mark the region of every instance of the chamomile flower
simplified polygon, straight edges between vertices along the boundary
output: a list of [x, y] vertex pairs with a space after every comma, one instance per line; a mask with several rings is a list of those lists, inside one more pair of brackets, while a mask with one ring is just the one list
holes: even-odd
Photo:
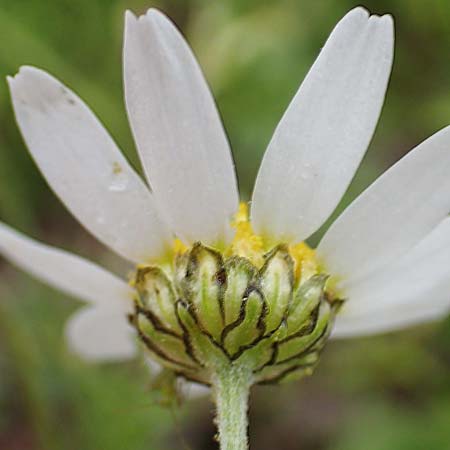
[[[2, 224], [0, 228], [0, 250], [7, 259], [46, 282], [88, 303], [69, 320], [67, 333], [71, 347], [84, 357], [97, 360], [125, 359], [136, 356], [138, 338], [157, 362], [187, 379], [223, 387], [219, 368], [230, 366], [246, 372], [244, 384], [278, 382], [311, 373], [329, 336], [337, 338], [383, 332], [438, 318], [450, 311], [450, 127], [439, 131], [405, 156], [358, 197], [331, 226], [315, 250], [304, 243], [330, 216], [345, 192], [371, 140], [382, 106], [393, 60], [393, 22], [391, 16], [370, 16], [363, 8], [355, 8], [337, 24], [278, 125], [266, 151], [256, 181], [250, 208], [240, 202], [234, 168], [228, 143], [214, 101], [194, 56], [176, 27], [161, 13], [153, 9], [139, 18], [126, 13], [124, 47], [124, 79], [126, 106], [133, 134], [146, 177], [146, 182], [134, 171], [97, 118], [77, 95], [46, 72], [33, 67], [23, 67], [9, 82], [16, 119], [32, 157], [53, 190], [85, 228], [116, 253], [136, 265], [132, 280], [120, 279], [90, 261], [35, 241]], [[239, 372], [227, 372], [232, 379]]]

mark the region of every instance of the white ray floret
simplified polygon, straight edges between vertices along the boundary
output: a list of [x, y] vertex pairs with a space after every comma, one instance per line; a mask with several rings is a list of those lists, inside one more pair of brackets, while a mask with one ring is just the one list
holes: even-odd
[[0, 222], [0, 252], [18, 267], [30, 273], [37, 278], [62, 291], [81, 300], [98, 305], [102, 304], [109, 305], [123, 305], [116, 307], [124, 311], [129, 308], [133, 293], [128, 283], [97, 265], [72, 253], [40, 243], [27, 237]]
[[127, 109], [136, 144], [152, 189], [161, 210], [177, 234], [189, 242], [200, 240], [207, 243], [215, 243], [231, 238], [230, 219], [237, 209], [239, 200], [233, 163], [229, 147], [214, 101], [195, 58], [184, 39], [172, 23], [160, 11], [150, 10], [147, 14], [137, 18], [127, 11], [124, 44], [124, 80]]
[[252, 221], [257, 232], [302, 241], [319, 228], [335, 208], [355, 173], [373, 134], [383, 103], [393, 58], [393, 22], [390, 16], [371, 16], [362, 8], [356, 8], [347, 14], [336, 26], [277, 127], [263, 159], [257, 178], [252, 203]]
[[[337, 320], [332, 332], [331, 337], [335, 339], [350, 338], [386, 333], [423, 323], [437, 321], [450, 313], [449, 300], [448, 296], [444, 299], [437, 295], [442, 295], [442, 289], [438, 287], [429, 292], [422, 294], [420, 298], [408, 298], [408, 308], [401, 306], [394, 307], [368, 315], [355, 316], [350, 318], [343, 316], [338, 316]], [[448, 293], [448, 283], [446, 287]]]
[[107, 361], [124, 360], [132, 358], [136, 356], [137, 348], [134, 330], [129, 325], [122, 311], [101, 306], [97, 307], [87, 307], [75, 313], [66, 325], [66, 335], [70, 348], [75, 352], [88, 360]]
[[318, 251], [330, 271], [342, 277], [344, 286], [385, 264], [404, 253], [432, 230], [450, 211], [450, 126], [429, 138], [409, 153], [377, 180], [351, 204], [331, 226], [320, 243]]
[[161, 253], [170, 235], [158, 216], [149, 190], [128, 163], [114, 142], [95, 116], [78, 96], [46, 72], [32, 67], [22, 67], [17, 76], [8, 79], [16, 118], [25, 141], [31, 154], [48, 183], [77, 219], [100, 240], [124, 257], [133, 261], [142, 261]]
[[446, 218], [424, 239], [397, 261], [393, 262], [374, 274], [349, 285], [345, 292], [349, 299], [342, 311], [337, 317], [333, 337], [351, 337], [355, 335], [373, 334], [406, 327], [417, 323], [435, 320], [450, 312], [450, 218]]
[[132, 330], [126, 320], [127, 313], [132, 310], [133, 291], [127, 283], [99, 266], [74, 254], [35, 241], [13, 230], [0, 222], [0, 252], [18, 267], [30, 273], [37, 278], [62, 291], [81, 300], [91, 303], [73, 316], [68, 324], [67, 335], [70, 347], [81, 356], [88, 359], [110, 360], [125, 359], [134, 356], [136, 349], [136, 345]]
[[[450, 218], [446, 218], [429, 234], [402, 257], [375, 273], [354, 283], [349, 283], [344, 291], [349, 300], [343, 309], [342, 316], [350, 317], [355, 315], [376, 313], [393, 307], [406, 306], [416, 298], [423, 298], [423, 307], [436, 303], [442, 303], [437, 298], [445, 299], [450, 306]], [[435, 298], [427, 298], [426, 294], [439, 285], [441, 291], [441, 295], [434, 295]], [[447, 288], [441, 287], [447, 283]]]
[[[394, 278], [398, 273], [392, 272], [390, 282], [377, 291], [377, 295], [368, 295], [362, 299], [361, 305], [348, 305], [337, 317], [332, 334], [332, 338], [347, 338], [384, 333], [408, 327], [413, 325], [437, 320], [450, 313], [450, 271], [433, 276], [430, 280], [418, 279], [405, 280], [405, 276], [415, 271], [409, 266], [400, 276], [401, 281], [397, 282]], [[373, 303], [368, 303], [369, 297]]]

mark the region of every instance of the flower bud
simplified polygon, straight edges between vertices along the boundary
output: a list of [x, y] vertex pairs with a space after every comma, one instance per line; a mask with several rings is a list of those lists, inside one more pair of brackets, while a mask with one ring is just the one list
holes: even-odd
[[274, 383], [288, 380], [310, 374], [318, 362], [320, 353], [328, 337], [334, 316], [340, 304], [338, 300], [332, 300], [326, 291], [328, 276], [316, 272], [306, 279], [296, 276], [296, 262], [287, 245], [278, 245], [263, 255], [260, 267], [246, 257], [234, 255], [227, 256], [216, 250], [196, 242], [192, 247], [177, 255], [171, 265], [163, 267], [145, 266], [138, 268], [134, 282], [136, 293], [135, 312], [130, 319], [140, 338], [154, 358], [177, 374], [202, 383], [210, 384], [213, 375], [219, 365], [228, 364], [241, 365], [252, 372], [254, 383]]

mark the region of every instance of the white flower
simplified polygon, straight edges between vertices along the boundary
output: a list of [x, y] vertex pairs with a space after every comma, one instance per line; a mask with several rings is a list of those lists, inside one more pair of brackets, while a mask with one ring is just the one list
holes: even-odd
[[[157, 10], [151, 10], [139, 19], [127, 11], [124, 44], [124, 71], [126, 106], [133, 134], [151, 191], [137, 175], [93, 113], [73, 92], [42, 70], [25, 66], [9, 81], [16, 118], [31, 155], [51, 187], [81, 224], [108, 247], [135, 264], [158, 262], [172, 247], [174, 235], [188, 245], [198, 241], [213, 246], [228, 246], [233, 240], [232, 216], [238, 211], [239, 199], [231, 153], [212, 97], [192, 52], [171, 22]], [[370, 16], [363, 8], [355, 8], [338, 23], [281, 120], [266, 151], [256, 182], [251, 205], [251, 222], [257, 234], [288, 244], [303, 241], [316, 231], [332, 213], [347, 188], [369, 144], [382, 107], [393, 58], [393, 24], [391, 16]], [[334, 338], [383, 332], [438, 318], [450, 311], [450, 128], [444, 128], [409, 153], [359, 196], [328, 230], [317, 249], [318, 259], [336, 279], [336, 288], [347, 300], [335, 319]], [[90, 359], [123, 359], [135, 356], [135, 332], [127, 322], [127, 313], [132, 311], [134, 290], [129, 284], [96, 265], [76, 256], [31, 240], [3, 224], [0, 228], [0, 251], [15, 264], [48, 283], [89, 303], [70, 320], [66, 330], [73, 350]]]

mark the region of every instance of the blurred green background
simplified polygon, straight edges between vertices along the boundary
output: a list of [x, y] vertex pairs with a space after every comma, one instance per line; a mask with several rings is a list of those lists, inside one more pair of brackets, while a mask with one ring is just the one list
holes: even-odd
[[[356, 3], [346, 0], [226, 0], [179, 0], [152, 2], [140, 0], [0, 0], [0, 79], [16, 72], [21, 64], [33, 64], [50, 71], [81, 95], [101, 118], [132, 162], [138, 165], [122, 102], [121, 49], [124, 9], [140, 13], [155, 5], [170, 15], [186, 35], [202, 65], [217, 100], [233, 149], [243, 196], [248, 198], [262, 154], [275, 126], [333, 26]], [[62, 333], [65, 319], [81, 304], [37, 282], [0, 261], [0, 449], [11, 450], [100, 450], [124, 450], [215, 449], [211, 404], [206, 397], [175, 407], [164, 407], [161, 393], [152, 389], [144, 361], [123, 364], [89, 365], [67, 351]], [[450, 449], [450, 320], [380, 337], [330, 343], [313, 378], [281, 388], [255, 388], [251, 411], [251, 441], [254, 449], [307, 450], [415, 450]], [[364, 5], [374, 13], [391, 12], [396, 20], [396, 56], [390, 87], [378, 130], [361, 169], [341, 205], [345, 205], [385, 169], [423, 139], [450, 122], [450, 3], [446, 0], [367, 0]], [[0, 82], [0, 219], [35, 237], [95, 259], [114, 269], [118, 264], [74, 221], [47, 187], [30, 158], [16, 128], [5, 82]]]

